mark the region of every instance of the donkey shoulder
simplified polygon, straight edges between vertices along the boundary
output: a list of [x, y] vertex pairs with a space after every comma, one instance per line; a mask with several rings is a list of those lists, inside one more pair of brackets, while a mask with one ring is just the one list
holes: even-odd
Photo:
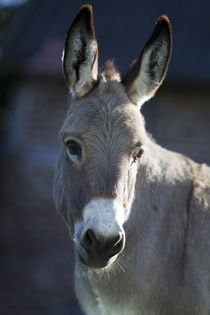
[[208, 216], [210, 220], [210, 167], [205, 164], [202, 164], [198, 165], [194, 164], [193, 173], [194, 176], [192, 186], [192, 205], [194, 209], [196, 212], [198, 211], [200, 215], [204, 216]]

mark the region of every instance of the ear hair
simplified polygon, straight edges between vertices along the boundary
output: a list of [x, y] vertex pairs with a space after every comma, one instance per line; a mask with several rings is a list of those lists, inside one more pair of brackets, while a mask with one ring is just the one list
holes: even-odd
[[138, 59], [133, 63], [128, 72], [122, 80], [122, 84], [124, 85], [131, 100], [136, 104], [140, 106], [154, 95], [157, 90], [162, 83], [166, 74], [171, 54], [172, 48], [172, 35], [171, 26], [169, 20], [167, 16], [163, 15], [158, 18], [156, 22], [154, 30], [151, 36], [144, 47]]
[[83, 5], [80, 9], [70, 28], [66, 37], [64, 50], [63, 55], [63, 66], [64, 76], [68, 86], [70, 90], [75, 97], [82, 97], [90, 91], [94, 84], [97, 79], [98, 71], [98, 48], [94, 30], [93, 19], [92, 7], [89, 5]]

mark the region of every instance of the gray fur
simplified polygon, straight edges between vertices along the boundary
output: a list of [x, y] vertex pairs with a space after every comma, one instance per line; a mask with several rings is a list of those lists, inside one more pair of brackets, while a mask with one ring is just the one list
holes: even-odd
[[[113, 263], [104, 268], [94, 269], [82, 263], [78, 255], [78, 245], [75, 241], [75, 286], [77, 297], [85, 314], [135, 315], [139, 314], [150, 315], [185, 315], [210, 315], [210, 169], [205, 165], [200, 165], [177, 153], [171, 152], [159, 146], [147, 135], [143, 118], [137, 106], [131, 100], [125, 88], [118, 80], [109, 78], [111, 72], [116, 79], [116, 70], [110, 71], [110, 63], [107, 75], [103, 74], [98, 86], [84, 97], [73, 100], [61, 130], [61, 152], [57, 165], [55, 175], [54, 195], [56, 207], [64, 218], [73, 240], [75, 239], [75, 230], [80, 224], [84, 229], [83, 210], [89, 202], [95, 198], [108, 198], [117, 199], [123, 206], [123, 227], [126, 237], [125, 249], [118, 255]], [[75, 137], [81, 141], [84, 148], [85, 155], [81, 167], [76, 166], [68, 159], [64, 142], [67, 137]], [[131, 151], [138, 141], [144, 149], [144, 154], [137, 162], [132, 163]]]

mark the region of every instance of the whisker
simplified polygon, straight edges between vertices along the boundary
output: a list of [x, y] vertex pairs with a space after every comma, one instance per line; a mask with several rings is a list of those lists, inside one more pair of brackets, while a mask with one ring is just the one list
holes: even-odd
[[126, 271], [125, 270], [119, 262], [117, 260], [117, 263], [121, 270], [125, 273]]
[[108, 280], [110, 280], [110, 278], [109, 271], [106, 269], [105, 268]]

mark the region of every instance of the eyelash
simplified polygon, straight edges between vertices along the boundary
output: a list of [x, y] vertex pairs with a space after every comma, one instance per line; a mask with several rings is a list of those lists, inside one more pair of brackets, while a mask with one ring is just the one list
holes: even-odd
[[141, 148], [137, 153], [133, 155], [133, 159], [131, 165], [141, 158], [144, 152], [145, 151]]

